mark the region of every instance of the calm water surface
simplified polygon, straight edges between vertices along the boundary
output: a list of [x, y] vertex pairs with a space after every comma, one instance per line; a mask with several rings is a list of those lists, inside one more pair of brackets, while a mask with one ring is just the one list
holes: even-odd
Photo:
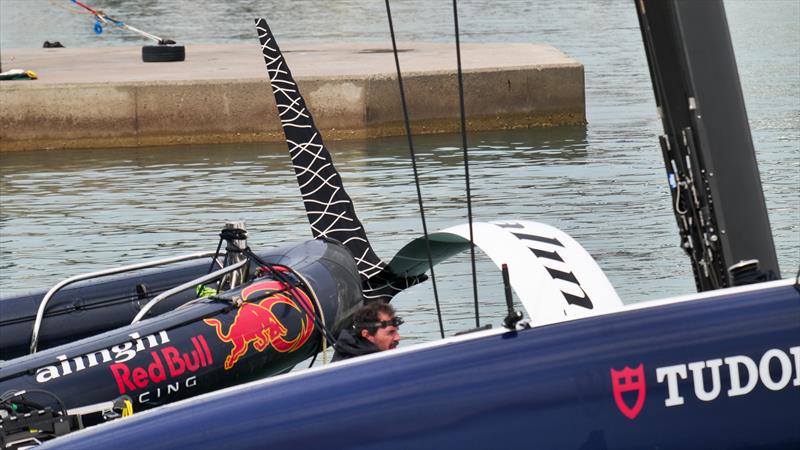
[[[466, 42], [547, 42], [585, 64], [588, 126], [469, 134], [476, 220], [515, 218], [548, 222], [573, 236], [593, 254], [627, 304], [695, 291], [688, 260], [677, 247], [678, 239], [656, 136], [660, 131], [634, 7], [629, 1], [577, 2], [571, 5], [539, 1], [461, 1], [459, 18]], [[253, 249], [279, 245], [311, 237], [284, 144], [25, 152], [0, 155], [0, 295], [50, 286], [64, 277], [121, 263], [214, 248], [220, 226], [230, 219], [246, 219]], [[794, 276], [800, 263], [800, 3], [794, 1], [726, 2], [761, 174], [783, 275]], [[382, 1], [330, 1], [250, 2], [98, 1], [90, 4], [145, 30], [189, 44], [252, 41], [252, 16], [266, 14], [280, 40], [328, 41], [332, 40], [389, 41]], [[363, 141], [328, 142], [334, 158], [378, 254], [387, 260], [421, 230], [405, 138]], [[64, 10], [67, 1], [0, 0], [0, 47], [39, 47], [44, 40], [58, 40], [70, 47], [144, 44], [138, 37], [117, 31], [94, 37], [89, 17]], [[457, 135], [415, 137], [430, 230], [463, 223], [466, 215], [460, 141]], [[403, 1], [392, 5], [400, 40], [452, 41], [450, 2]], [[438, 266], [437, 275], [448, 333], [473, 325], [468, 255]], [[431, 285], [427, 283], [402, 293], [393, 303], [408, 320], [403, 330], [411, 342], [437, 337]], [[500, 323], [504, 308], [499, 272], [482, 256], [477, 267], [484, 322]]]

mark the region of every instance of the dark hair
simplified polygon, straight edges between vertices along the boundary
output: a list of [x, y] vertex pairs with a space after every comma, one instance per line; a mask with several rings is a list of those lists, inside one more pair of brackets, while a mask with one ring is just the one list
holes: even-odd
[[367, 330], [369, 335], [374, 335], [378, 329], [377, 324], [380, 320], [379, 315], [381, 313], [385, 314], [391, 317], [395, 317], [395, 311], [390, 304], [379, 301], [374, 301], [360, 308], [355, 314], [353, 319], [355, 331], [360, 334], [360, 330]]

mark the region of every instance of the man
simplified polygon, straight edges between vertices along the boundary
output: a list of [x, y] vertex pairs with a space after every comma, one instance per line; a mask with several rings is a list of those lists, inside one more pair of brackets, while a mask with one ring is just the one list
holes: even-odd
[[336, 350], [332, 362], [396, 348], [400, 340], [399, 327], [404, 321], [400, 318], [395, 316], [395, 312], [391, 305], [378, 301], [363, 306], [354, 314], [354, 324], [351, 329], [342, 331], [335, 345]]

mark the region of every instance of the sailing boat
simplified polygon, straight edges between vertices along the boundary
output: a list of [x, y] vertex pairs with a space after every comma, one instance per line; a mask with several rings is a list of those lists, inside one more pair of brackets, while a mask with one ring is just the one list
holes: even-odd
[[[308, 448], [584, 448], [795, 448], [800, 446], [800, 434], [794, 412], [800, 401], [800, 288], [797, 280], [768, 280], [777, 268], [768, 248], [758, 248], [759, 262], [747, 259], [717, 268], [744, 248], [729, 240], [722, 209], [732, 209], [716, 180], [725, 176], [726, 164], [704, 146], [714, 142], [715, 130], [705, 125], [719, 96], [708, 95], [709, 80], [723, 90], [736, 75], [731, 52], [697, 52], [696, 44], [731, 48], [721, 2], [636, 1], [657, 97], [667, 133], [662, 140], [683, 237], [696, 267], [696, 281], [702, 293], [623, 307], [582, 250], [562, 232], [540, 224], [511, 220], [478, 226], [475, 241], [496, 260], [514, 259], [501, 253], [507, 245], [521, 248], [537, 262], [526, 262], [529, 277], [551, 282], [521, 299], [531, 319], [365, 357], [225, 389], [52, 441], [52, 448], [134, 446], [141, 448], [228, 446], [239, 448], [287, 447]], [[327, 153], [265, 20], [256, 24], [290, 148], [332, 169]], [[425, 269], [418, 240], [385, 265], [368, 250], [354, 253], [371, 274], [387, 273], [411, 279]], [[431, 243], [434, 262], [471, 246], [461, 226], [422, 238]], [[355, 220], [355, 216], [326, 214], [338, 200], [321, 201], [304, 192], [309, 214], [309, 219]], [[704, 78], [703, 68], [687, 62], [717, 54], [727, 81]], [[683, 82], [689, 89], [688, 131], [670, 103]], [[692, 170], [708, 189], [700, 189], [683, 170]], [[681, 151], [690, 151], [690, 158], [670, 163]], [[338, 192], [341, 182], [333, 176], [319, 179], [336, 181], [329, 187]], [[297, 175], [318, 172], [302, 167]], [[702, 205], [690, 211], [686, 201]], [[709, 166], [690, 168], [697, 160]]]

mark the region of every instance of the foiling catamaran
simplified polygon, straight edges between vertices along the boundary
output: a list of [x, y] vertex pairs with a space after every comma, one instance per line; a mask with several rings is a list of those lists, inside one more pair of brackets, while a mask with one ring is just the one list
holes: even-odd
[[[800, 400], [800, 288], [797, 280], [771, 280], [779, 274], [722, 1], [636, 0], [636, 5], [664, 134], [660, 138], [683, 247], [691, 259], [699, 294], [625, 307], [594, 260], [564, 232], [537, 222], [510, 220], [457, 226], [410, 242], [387, 265], [375, 254], [267, 23], [257, 19], [261, 47], [315, 241], [261, 254], [248, 249], [242, 224], [228, 224], [221, 234], [227, 251], [209, 264], [185, 263], [177, 268], [136, 270], [106, 281], [88, 282], [35, 297], [4, 300], [2, 347], [17, 352], [0, 367], [0, 432], [4, 445], [27, 445], [60, 435], [45, 448], [200, 448], [223, 445], [235, 448], [572, 448], [797, 448], [800, 444], [796, 413]], [[500, 329], [481, 329], [446, 339], [212, 391], [255, 378], [281, 373], [322, 348], [363, 301], [389, 301], [395, 293], [423, 280], [434, 264], [475, 244], [502, 268], [528, 315], [523, 322], [509, 299], [509, 313]], [[70, 430], [132, 412], [136, 414], [74, 433]], [[26, 339], [5, 331], [14, 325], [28, 331]], [[202, 395], [140, 413], [144, 409], [198, 394]]]

